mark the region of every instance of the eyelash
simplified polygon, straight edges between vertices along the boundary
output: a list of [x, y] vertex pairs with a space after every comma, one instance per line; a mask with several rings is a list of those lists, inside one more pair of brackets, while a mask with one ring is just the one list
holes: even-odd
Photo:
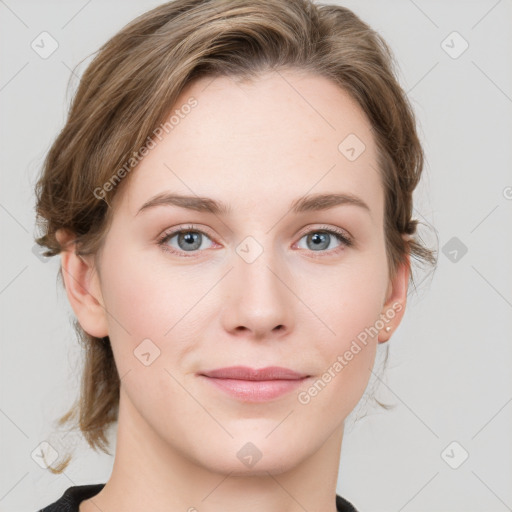
[[[305, 236], [314, 233], [326, 233], [332, 235], [334, 235], [341, 244], [339, 247], [326, 251], [309, 251], [313, 253], [318, 252], [321, 254], [313, 254], [312, 257], [316, 258], [323, 257], [326, 253], [330, 255], [336, 254], [348, 247], [353, 246], [353, 241], [345, 232], [339, 229], [326, 226], [321, 226], [321, 227], [313, 229], [302, 234], [299, 239], [300, 240]], [[165, 251], [182, 257], [196, 257], [193, 255], [200, 251], [191, 251], [191, 255], [184, 255], [184, 251], [177, 251], [171, 248], [167, 244], [168, 240], [174, 236], [181, 233], [190, 232], [199, 233], [211, 239], [211, 237], [204, 231], [196, 228], [192, 225], [187, 225], [189, 226], [181, 227], [164, 232], [157, 240], [158, 245]]]

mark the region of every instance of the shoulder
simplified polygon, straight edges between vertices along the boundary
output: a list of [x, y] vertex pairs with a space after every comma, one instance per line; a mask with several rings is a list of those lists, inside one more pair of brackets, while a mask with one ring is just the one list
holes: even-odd
[[79, 504], [83, 501], [94, 496], [99, 493], [106, 483], [101, 483], [99, 484], [94, 484], [75, 486], [69, 487], [59, 499], [53, 503], [39, 510], [38, 512], [79, 512]]
[[338, 512], [358, 512], [356, 508], [348, 501], [342, 497], [338, 495], [336, 495], [336, 508]]

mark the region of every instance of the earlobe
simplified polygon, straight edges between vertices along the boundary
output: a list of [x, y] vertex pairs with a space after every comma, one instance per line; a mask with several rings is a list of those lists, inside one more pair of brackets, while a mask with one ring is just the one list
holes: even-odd
[[386, 298], [381, 315], [381, 317], [384, 323], [384, 327], [380, 331], [378, 337], [378, 342], [383, 343], [388, 341], [393, 333], [398, 327], [402, 319], [405, 312], [410, 271], [410, 258], [407, 254], [406, 261], [398, 266], [395, 276], [390, 280], [387, 291]]
[[90, 256], [85, 257], [76, 253], [76, 246], [73, 240], [73, 234], [68, 231], [58, 230], [56, 236], [63, 249], [61, 253], [61, 260], [62, 274], [68, 299], [81, 327], [90, 335], [100, 338], [108, 335], [107, 314], [103, 302], [98, 274], [94, 266], [94, 258]]

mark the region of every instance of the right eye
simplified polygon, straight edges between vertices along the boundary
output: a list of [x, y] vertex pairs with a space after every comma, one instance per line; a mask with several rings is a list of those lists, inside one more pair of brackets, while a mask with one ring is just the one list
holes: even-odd
[[[211, 241], [210, 237], [203, 231], [195, 228], [191, 225], [179, 228], [174, 228], [163, 233], [163, 235], [159, 238], [158, 243], [162, 248], [165, 251], [184, 257], [192, 257], [182, 253], [194, 253], [207, 248], [204, 243], [206, 239]], [[170, 245], [170, 243], [174, 238], [177, 246]]]

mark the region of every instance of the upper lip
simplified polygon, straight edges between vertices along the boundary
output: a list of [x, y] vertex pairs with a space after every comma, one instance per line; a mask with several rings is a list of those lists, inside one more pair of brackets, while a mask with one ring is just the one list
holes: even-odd
[[200, 374], [208, 377], [256, 381], [271, 380], [297, 380], [307, 377], [308, 375], [297, 372], [287, 368], [275, 366], [267, 367], [259, 369], [255, 369], [244, 366], [233, 366], [201, 372]]

